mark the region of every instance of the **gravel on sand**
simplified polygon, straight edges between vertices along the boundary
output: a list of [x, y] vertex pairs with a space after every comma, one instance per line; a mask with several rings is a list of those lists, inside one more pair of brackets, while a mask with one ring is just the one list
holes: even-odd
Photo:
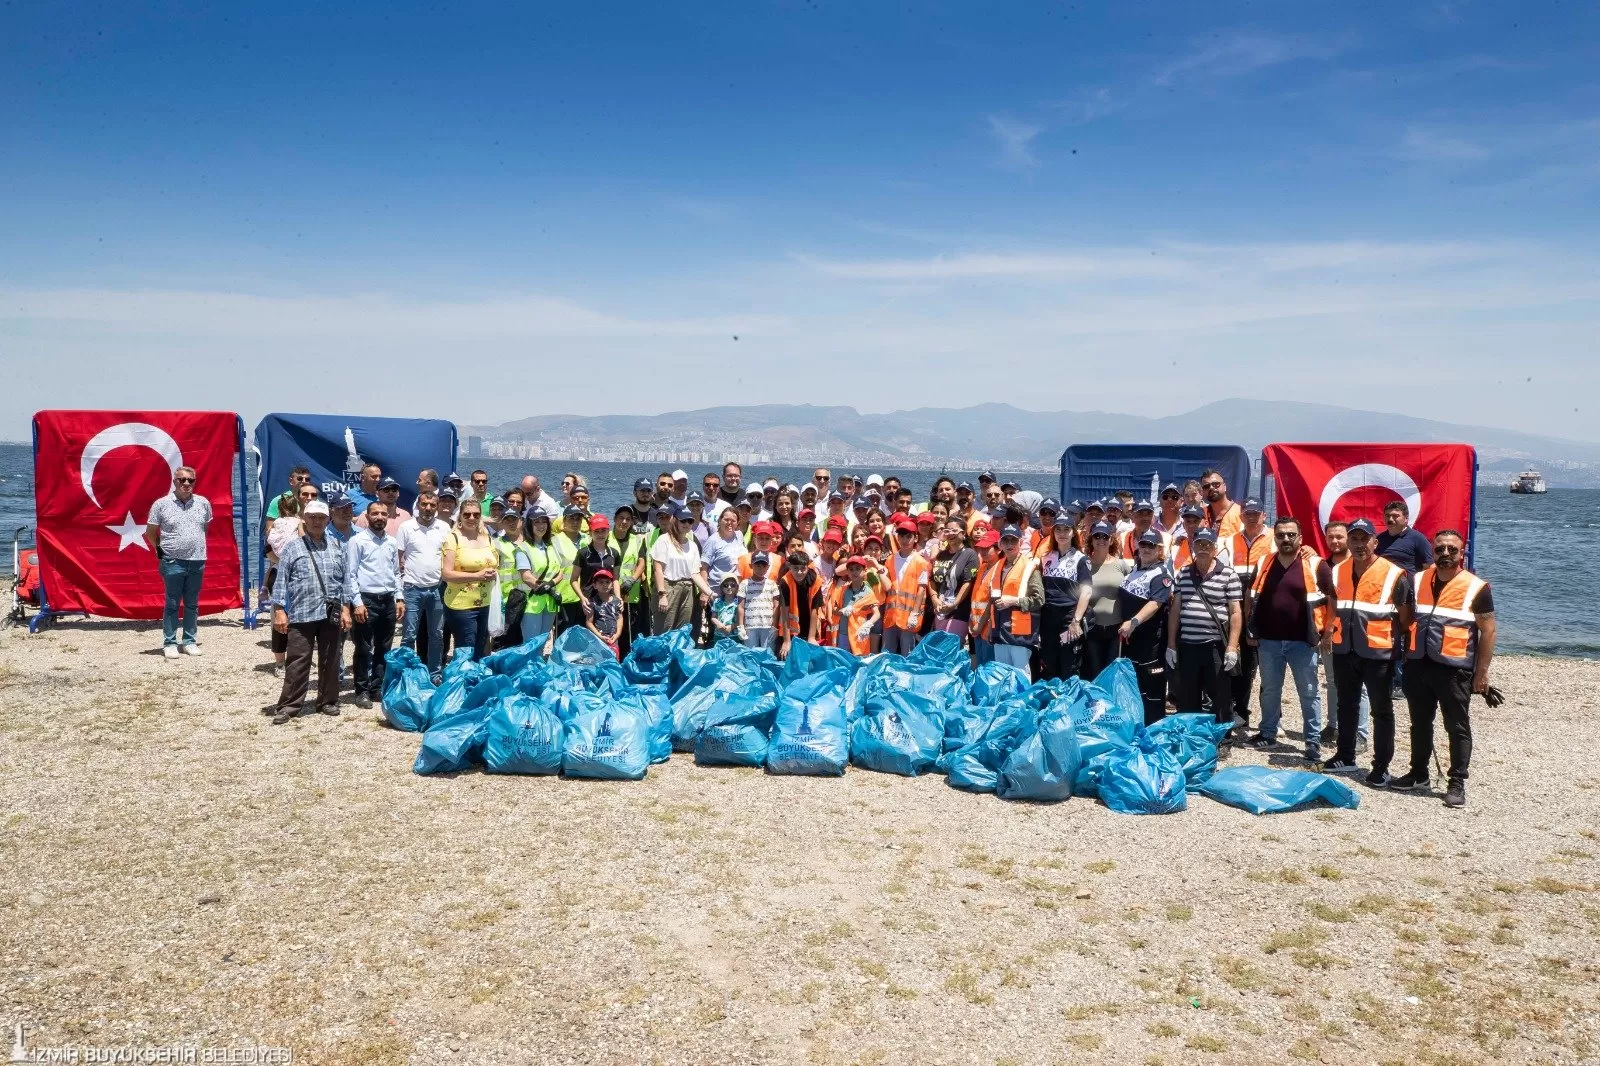
[[[852, 769], [844, 779], [773, 778], [756, 771], [700, 768], [680, 754], [638, 783], [410, 773], [419, 738], [387, 729], [377, 708], [271, 726], [261, 710], [277, 697], [262, 631], [216, 619], [202, 626], [204, 657], [164, 661], [150, 623], [67, 623], [40, 635], [0, 633], [0, 861], [0, 1022], [26, 1024], [28, 1047], [176, 1044], [291, 1047], [298, 1063], [678, 1062], [1171, 1063], [1303, 1060], [1344, 1063], [1595, 1062], [1600, 1042], [1600, 663], [1512, 657], [1494, 664], [1504, 707], [1474, 706], [1477, 752], [1465, 810], [1446, 810], [1439, 796], [1362, 791], [1362, 808], [1258, 818], [1196, 796], [1182, 815], [1125, 818], [1083, 798], [1044, 807], [955, 792], [938, 775], [909, 780]], [[1403, 700], [1397, 770], [1407, 750]]]

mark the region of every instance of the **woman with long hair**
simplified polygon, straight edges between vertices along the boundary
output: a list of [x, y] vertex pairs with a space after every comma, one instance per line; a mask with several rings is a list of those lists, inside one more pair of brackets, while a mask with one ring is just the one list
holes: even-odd
[[1161, 534], [1152, 528], [1144, 531], [1135, 543], [1137, 566], [1124, 580], [1119, 593], [1122, 621], [1118, 631], [1126, 655], [1134, 664], [1143, 703], [1145, 725], [1150, 726], [1164, 717], [1167, 686], [1164, 651], [1167, 628], [1167, 604], [1171, 596], [1172, 578], [1163, 562], [1164, 546]]
[[442, 550], [442, 573], [446, 628], [457, 648], [472, 647], [474, 661], [483, 658], [487, 650], [490, 586], [498, 580], [498, 554], [493, 539], [483, 525], [481, 503], [469, 495], [459, 506], [455, 525]]
[[1111, 522], [1101, 521], [1091, 529], [1091, 550], [1089, 559], [1091, 571], [1091, 624], [1083, 639], [1081, 676], [1092, 681], [1106, 667], [1119, 656], [1121, 641], [1117, 630], [1122, 621], [1119, 594], [1123, 581], [1133, 569], [1133, 564], [1115, 555], [1113, 550], [1116, 539], [1116, 528]]
[[972, 587], [978, 571], [978, 553], [967, 545], [964, 523], [958, 518], [953, 520], [947, 519], [943, 528], [940, 549], [932, 561], [930, 588], [935, 598], [934, 628], [965, 639], [970, 621]]
[[1078, 674], [1084, 624], [1091, 606], [1092, 571], [1088, 557], [1077, 548], [1075, 527], [1066, 522], [1057, 522], [1051, 529], [1052, 539], [1050, 548], [1040, 560], [1040, 571], [1044, 586], [1045, 599], [1040, 618], [1040, 670], [1042, 678], [1067, 678]]
[[543, 640], [547, 648], [559, 607], [556, 591], [563, 567], [551, 544], [552, 530], [550, 515], [536, 506], [528, 510], [524, 523], [524, 536], [517, 558], [519, 572], [527, 597], [521, 624], [522, 641]]
[[772, 520], [778, 523], [785, 535], [794, 528], [796, 509], [796, 497], [790, 495], [788, 491], [780, 491], [775, 500]]

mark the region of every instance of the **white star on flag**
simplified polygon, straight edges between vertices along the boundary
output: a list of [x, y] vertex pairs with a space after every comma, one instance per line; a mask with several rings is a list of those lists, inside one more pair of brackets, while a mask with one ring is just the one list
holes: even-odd
[[149, 546], [144, 537], [145, 526], [134, 521], [132, 514], [128, 512], [123, 523], [119, 525], [107, 525], [106, 528], [120, 536], [119, 553], [131, 545], [137, 545], [148, 552]]

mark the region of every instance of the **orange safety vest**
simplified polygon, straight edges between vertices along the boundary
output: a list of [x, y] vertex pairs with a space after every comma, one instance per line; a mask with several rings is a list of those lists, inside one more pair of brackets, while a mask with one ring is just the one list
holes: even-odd
[[1231, 502], [1220, 518], [1213, 517], [1210, 503], [1204, 505], [1203, 525], [1210, 526], [1216, 530], [1220, 544], [1230, 543], [1232, 537], [1240, 531], [1243, 526], [1241, 505], [1236, 502]]
[[1037, 536], [1036, 542], [1032, 548], [1031, 553], [1036, 560], [1041, 560], [1054, 549], [1054, 537], [1053, 530], [1046, 530], [1042, 528], [1036, 532]]
[[988, 609], [991, 594], [990, 577], [995, 568], [1003, 561], [1003, 556], [998, 556], [987, 564], [980, 559], [978, 570], [973, 583], [970, 595], [970, 624], [973, 635], [979, 639], [989, 640], [993, 631], [993, 622]]
[[1415, 616], [1411, 628], [1407, 657], [1411, 659], [1428, 659], [1457, 668], [1473, 668], [1476, 664], [1478, 629], [1476, 616], [1472, 611], [1472, 604], [1487, 583], [1464, 568], [1440, 590], [1436, 600], [1433, 589], [1436, 567], [1430, 566], [1416, 576], [1415, 598], [1416, 602]]
[[[1137, 560], [1138, 541], [1144, 532], [1134, 529], [1121, 534], [1120, 542], [1123, 559]], [[1171, 535], [1155, 530], [1162, 540], [1163, 556], [1164, 558], [1170, 546], [1171, 540]], [[1149, 529], [1154, 530], [1153, 524]]]
[[1231, 564], [1240, 576], [1242, 582], [1248, 584], [1253, 580], [1260, 564], [1271, 553], [1274, 546], [1273, 539], [1265, 529], [1253, 541], [1249, 540], [1242, 530], [1232, 537]]
[[1168, 541], [1168, 554], [1170, 558], [1173, 572], [1180, 570], [1192, 560], [1192, 554], [1189, 536]]
[[931, 565], [928, 559], [919, 552], [914, 552], [902, 561], [897, 552], [889, 557], [890, 581], [884, 615], [884, 626], [915, 631], [920, 626], [926, 599], [926, 590], [931, 574]]
[[[775, 550], [767, 551], [769, 559], [768, 579], [777, 580], [784, 572], [786, 559]], [[750, 561], [753, 551], [740, 557], [737, 564], [741, 579], [749, 579], [752, 575], [752, 565]]]
[[[1316, 577], [1317, 557], [1297, 559], [1302, 569], [1305, 588], [1305, 598], [1308, 608], [1308, 631], [1307, 642], [1314, 647], [1320, 643], [1320, 635], [1326, 627], [1332, 609], [1317, 583]], [[1260, 596], [1276, 558], [1275, 554], [1256, 565], [1250, 592], [1253, 602]]]
[[[997, 606], [994, 613], [995, 617], [994, 635], [996, 643], [1030, 645], [1035, 642], [1036, 614], [1012, 608], [1001, 608]], [[1020, 551], [1016, 561], [1004, 574], [994, 574], [997, 579], [991, 587], [991, 596], [1002, 596], [1020, 598], [1026, 595], [1029, 580], [1036, 567], [1036, 561]], [[1003, 558], [996, 565], [996, 571], [1005, 564]]]
[[847, 579], [836, 579], [827, 597], [827, 619], [834, 636], [832, 644], [836, 645], [836, 636], [840, 625], [846, 626], [848, 649], [855, 656], [865, 656], [870, 654], [871, 625], [864, 622], [862, 616], [865, 610], [879, 602], [871, 586], [864, 585], [864, 595], [855, 600], [853, 616], [843, 616], [844, 595], [850, 584]]
[[1352, 560], [1348, 559], [1335, 566], [1333, 573], [1337, 600], [1334, 619], [1333, 646], [1336, 653], [1349, 652], [1371, 659], [1390, 659], [1394, 646], [1394, 619], [1397, 613], [1393, 593], [1404, 569], [1381, 557], [1376, 557], [1363, 574], [1358, 585], [1352, 581]]
[[800, 615], [798, 604], [801, 593], [798, 583], [795, 578], [793, 569], [786, 566], [777, 580], [786, 597], [786, 609], [779, 621], [778, 636], [783, 636], [804, 638], [805, 634], [800, 632]]

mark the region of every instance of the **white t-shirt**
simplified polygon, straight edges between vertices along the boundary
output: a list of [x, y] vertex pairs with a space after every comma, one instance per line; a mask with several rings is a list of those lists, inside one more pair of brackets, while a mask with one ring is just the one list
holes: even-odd
[[681, 548], [672, 536], [664, 534], [657, 539], [651, 550], [651, 558], [660, 568], [665, 581], [672, 582], [690, 579], [700, 571], [700, 554], [698, 544], [691, 534]]
[[409, 587], [429, 587], [438, 585], [442, 579], [442, 551], [446, 540], [452, 532], [452, 526], [437, 518], [425, 528], [415, 519], [405, 522], [394, 537], [404, 572], [404, 586]]
[[762, 629], [773, 628], [779, 595], [778, 583], [770, 579], [758, 581], [753, 578], [745, 580], [740, 591], [740, 597], [744, 603], [744, 621], [747, 629]]

